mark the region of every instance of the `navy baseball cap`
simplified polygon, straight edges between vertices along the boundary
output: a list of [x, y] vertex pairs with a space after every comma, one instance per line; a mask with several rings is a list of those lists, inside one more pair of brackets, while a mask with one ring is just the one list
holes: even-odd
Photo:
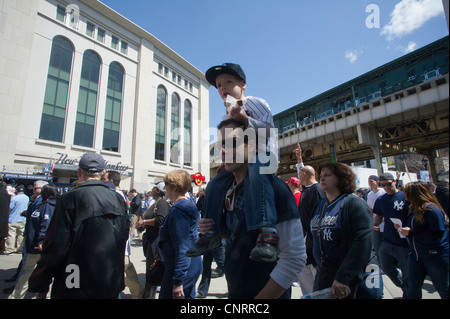
[[246, 78], [245, 74], [240, 66], [240, 65], [232, 63], [223, 63], [222, 65], [214, 66], [208, 69], [205, 74], [206, 78], [209, 83], [215, 87], [216, 87], [216, 77], [221, 74], [230, 74], [235, 76], [241, 79], [246, 83]]
[[84, 154], [81, 158], [79, 162], [79, 168], [84, 171], [94, 173], [98, 172], [102, 172], [106, 168], [105, 161], [101, 155], [93, 152], [89, 152]]

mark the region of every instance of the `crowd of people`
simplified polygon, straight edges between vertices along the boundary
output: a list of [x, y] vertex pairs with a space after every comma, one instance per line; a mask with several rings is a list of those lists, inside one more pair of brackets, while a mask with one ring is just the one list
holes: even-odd
[[[118, 298], [126, 285], [134, 298], [154, 298], [160, 285], [159, 299], [190, 299], [207, 297], [211, 278], [225, 274], [229, 299], [290, 299], [292, 283], [298, 283], [304, 296], [327, 290], [329, 298], [383, 298], [381, 270], [403, 291], [403, 298], [421, 298], [421, 290], [426, 274], [430, 277], [441, 298], [448, 299], [449, 270], [448, 181], [443, 181], [434, 192], [422, 182], [409, 183], [400, 188], [398, 179], [388, 173], [369, 176], [370, 191], [361, 197], [356, 195], [355, 175], [348, 165], [337, 162], [323, 163], [316, 168], [303, 163], [300, 143], [294, 151], [297, 158], [297, 176], [284, 181], [271, 172], [271, 160], [278, 158], [278, 151], [270, 137], [251, 139], [247, 130], [270, 130], [273, 126], [273, 119], [266, 101], [259, 98], [245, 96], [246, 76], [238, 64], [227, 63], [210, 68], [206, 73], [207, 81], [217, 89], [229, 112], [217, 128], [223, 164], [219, 168], [217, 174], [195, 198], [189, 192], [193, 181], [186, 171], [179, 169], [168, 172], [160, 182], [151, 185], [151, 190], [142, 197], [135, 189], [125, 192], [120, 189], [120, 173], [106, 170], [104, 158], [96, 153], [85, 153], [79, 161], [78, 180], [73, 190], [59, 196], [51, 184], [36, 182], [32, 200], [22, 193], [23, 187], [16, 187], [17, 195], [8, 200], [7, 231], [2, 221], [1, 234], [6, 238], [5, 253], [22, 253], [22, 260], [9, 298], [22, 298], [27, 290], [36, 294], [36, 298], [46, 298], [51, 287], [51, 298]], [[130, 243], [135, 233], [141, 241], [146, 261], [146, 283], [142, 290], [134, 266], [130, 258]], [[219, 269], [210, 269], [214, 258]]]

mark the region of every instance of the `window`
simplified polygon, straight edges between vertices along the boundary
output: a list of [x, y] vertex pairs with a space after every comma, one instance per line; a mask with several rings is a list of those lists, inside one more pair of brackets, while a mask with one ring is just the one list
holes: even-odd
[[172, 94], [171, 113], [171, 141], [170, 145], [171, 149], [170, 151], [171, 155], [171, 162], [179, 164], [179, 149], [178, 145], [180, 132], [180, 100], [179, 96], [175, 93]]
[[69, 89], [71, 72], [74, 49], [71, 43], [66, 39], [60, 36], [56, 36], [53, 40], [48, 73], [40, 129], [39, 138], [62, 143], [65, 124], [66, 111], [68, 100]]
[[180, 85], [181, 85], [181, 77], [179, 74], [177, 77], [177, 84]]
[[163, 72], [163, 64], [162, 63], [158, 63], [158, 73], [162, 74]]
[[97, 54], [90, 50], [84, 52], [81, 76], [76, 121], [74, 139], [74, 144], [89, 147], [93, 147], [94, 132], [97, 106], [97, 98], [99, 83], [101, 61]]
[[65, 22], [65, 8], [61, 7], [62, 6], [57, 6], [57, 12], [56, 19], [61, 22]]
[[121, 41], [121, 50], [120, 48], [121, 53], [126, 54], [127, 54], [128, 44], [127, 42]]
[[191, 147], [192, 125], [192, 106], [190, 101], [186, 99], [184, 103], [184, 165], [191, 166], [192, 164], [192, 153]]
[[168, 77], [169, 73], [169, 69], [165, 66], [164, 67], [164, 76], [167, 77]]
[[87, 22], [86, 27], [86, 35], [92, 38], [93, 36], [94, 38], [95, 27], [96, 26], [91, 23]]
[[175, 82], [176, 82], [176, 80], [177, 74], [174, 72], [172, 72], [172, 81]]
[[193, 91], [193, 87], [192, 83], [189, 83], [189, 91], [192, 92]]
[[111, 62], [109, 69], [105, 115], [103, 139], [103, 150], [106, 150], [118, 152], [119, 150], [120, 123], [121, 115], [122, 97], [124, 72], [122, 67], [116, 62]]
[[105, 31], [99, 28], [98, 27], [97, 34], [97, 40], [100, 42], [104, 43], [105, 41]]
[[155, 144], [155, 159], [163, 161], [165, 160], [165, 131], [166, 117], [167, 95], [167, 91], [161, 84], [157, 89], [157, 100], [156, 121]]
[[113, 36], [111, 38], [111, 48], [115, 49], [116, 51], [118, 47], [118, 45], [119, 39], [117, 37]]

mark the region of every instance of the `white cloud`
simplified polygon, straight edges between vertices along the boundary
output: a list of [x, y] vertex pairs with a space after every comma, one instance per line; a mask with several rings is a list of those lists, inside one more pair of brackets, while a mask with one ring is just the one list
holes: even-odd
[[408, 43], [407, 47], [404, 47], [401, 45], [398, 46], [397, 49], [402, 51], [406, 54], [411, 52], [417, 49], [417, 43], [412, 41]]
[[345, 58], [347, 59], [352, 63], [356, 62], [359, 57], [363, 52], [362, 50], [358, 51], [354, 50], [347, 50], [345, 54]]
[[410, 41], [404, 52], [407, 53], [409, 53], [415, 50], [416, 50], [417, 46], [417, 43], [413, 42], [412, 40], [411, 43]]
[[411, 33], [422, 26], [427, 21], [444, 13], [443, 10], [442, 0], [403, 0], [396, 4], [396, 5], [390, 16], [391, 18], [388, 24], [384, 26], [381, 32], [381, 35], [386, 35], [387, 40], [392, 40], [397, 37], [399, 38], [403, 36]]

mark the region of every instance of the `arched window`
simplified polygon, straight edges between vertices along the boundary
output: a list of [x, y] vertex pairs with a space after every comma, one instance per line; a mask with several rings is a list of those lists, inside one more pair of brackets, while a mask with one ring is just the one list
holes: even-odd
[[117, 152], [119, 151], [119, 145], [121, 112], [124, 76], [124, 71], [120, 64], [116, 62], [111, 62], [109, 70], [105, 115], [103, 139], [103, 150], [107, 150]]
[[77, 114], [76, 119], [74, 139], [74, 144], [89, 147], [93, 147], [94, 132], [97, 106], [97, 100], [100, 73], [101, 61], [98, 55], [94, 51], [88, 50], [84, 52], [79, 92]]
[[191, 166], [192, 164], [192, 151], [191, 147], [192, 141], [192, 107], [191, 103], [187, 98], [184, 102], [184, 165]]
[[179, 163], [179, 153], [180, 127], [180, 99], [177, 93], [172, 93], [171, 114], [171, 141], [170, 145], [171, 149], [170, 151], [171, 157], [171, 163]]
[[163, 161], [165, 160], [165, 137], [166, 119], [167, 97], [167, 92], [163, 85], [159, 85], [157, 89], [157, 97], [156, 120], [155, 145], [155, 159]]
[[63, 142], [63, 138], [65, 125], [66, 111], [67, 106], [74, 48], [68, 40], [61, 36], [56, 36], [53, 39], [47, 79], [40, 129], [39, 138], [57, 142]]

